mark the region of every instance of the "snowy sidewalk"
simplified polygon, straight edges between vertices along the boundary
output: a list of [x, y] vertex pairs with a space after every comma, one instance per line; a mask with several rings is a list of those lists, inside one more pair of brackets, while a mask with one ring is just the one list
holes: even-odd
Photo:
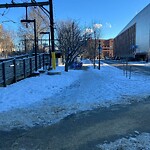
[[93, 109], [99, 107], [108, 107], [115, 104], [122, 103], [128, 104], [132, 101], [139, 101], [145, 97], [149, 96], [150, 90], [150, 77], [146, 76], [141, 76], [133, 75], [131, 79], [126, 78], [121, 70], [106, 64], [101, 64], [101, 70], [93, 69], [89, 61], [85, 61], [89, 68], [87, 71], [77, 70], [71, 70], [67, 73], [63, 71], [61, 67], [60, 67], [62, 74], [55, 76], [49, 76], [45, 74], [38, 77], [29, 78], [21, 81], [15, 84], [9, 86], [5, 88], [0, 88], [0, 129], [10, 129], [14, 127], [31, 127], [37, 125], [46, 125], [54, 123], [59, 120], [70, 114], [85, 110]]

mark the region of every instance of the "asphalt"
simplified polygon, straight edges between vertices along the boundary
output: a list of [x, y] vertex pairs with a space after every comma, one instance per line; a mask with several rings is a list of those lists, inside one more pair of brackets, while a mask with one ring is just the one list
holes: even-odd
[[102, 60], [102, 62], [109, 64], [118, 68], [124, 70], [125, 74], [127, 71], [128, 76], [131, 72], [131, 74], [134, 73], [148, 75], [149, 77], [150, 73], [150, 65], [148, 68], [146, 65], [147, 64], [145, 61], [145, 65], [138, 65], [134, 65], [134, 61], [133, 64], [131, 63], [126, 62], [128, 63], [124, 62], [126, 61], [120, 60]]
[[141, 102], [128, 105], [115, 105], [108, 108], [100, 108], [95, 110], [89, 111], [85, 111], [77, 114], [73, 114], [65, 118], [59, 122], [50, 126], [44, 127], [37, 127], [31, 128], [27, 130], [15, 129], [9, 132], [0, 131], [0, 150], [99, 150], [96, 146], [98, 144], [115, 140], [122, 137], [134, 136], [135, 131], [142, 132], [150, 132], [150, 116], [149, 118], [150, 110], [150, 97], [147, 97]]

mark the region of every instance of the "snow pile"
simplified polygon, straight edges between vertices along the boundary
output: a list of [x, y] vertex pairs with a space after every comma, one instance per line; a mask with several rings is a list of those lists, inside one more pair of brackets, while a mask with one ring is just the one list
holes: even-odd
[[50, 97], [55, 94], [59, 92], [64, 88], [68, 86], [74, 82], [76, 79], [77, 81], [80, 75], [81, 75], [83, 71], [81, 69], [80, 71], [74, 70], [70, 70], [69, 73], [63, 72], [64, 66], [60, 66], [62, 67], [57, 67], [57, 71], [61, 71], [61, 75], [50, 76], [45, 73], [46, 74], [41, 74], [40, 76], [28, 78], [26, 79], [11, 85], [7, 86], [6, 88], [0, 87], [0, 112], [6, 111], [17, 108], [22, 108], [27, 107], [32, 104], [43, 100], [44, 99]]
[[103, 144], [97, 144], [99, 145], [95, 146], [101, 150], [149, 150], [150, 148], [150, 134], [148, 133], [143, 133], [135, 137], [125, 138], [124, 138], [117, 140], [114, 142], [107, 143]]

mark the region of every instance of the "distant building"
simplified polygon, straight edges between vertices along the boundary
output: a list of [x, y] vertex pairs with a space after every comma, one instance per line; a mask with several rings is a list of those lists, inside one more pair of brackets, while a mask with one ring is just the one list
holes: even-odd
[[[101, 51], [101, 58], [112, 58], [114, 56], [113, 53], [114, 47], [113, 49], [114, 45], [114, 39], [107, 39], [109, 40], [103, 39], [96, 39], [96, 45], [95, 44], [95, 39], [91, 39], [89, 40], [88, 55], [87, 55], [89, 58], [93, 58], [94, 57], [95, 47], [96, 46], [96, 53], [95, 57], [98, 58], [99, 56], [99, 45], [100, 43]], [[85, 55], [86, 57], [86, 54], [84, 54]]]
[[105, 58], [107, 57], [112, 58], [113, 56], [113, 51], [114, 47], [113, 49], [114, 45], [114, 40], [113, 39], [103, 40], [105, 39], [100, 39], [100, 41], [102, 49], [102, 57], [106, 57]]
[[150, 59], [150, 4], [149, 4], [131, 20], [119, 34], [114, 40], [114, 56], [118, 58], [122, 58], [137, 59], [147, 60]]

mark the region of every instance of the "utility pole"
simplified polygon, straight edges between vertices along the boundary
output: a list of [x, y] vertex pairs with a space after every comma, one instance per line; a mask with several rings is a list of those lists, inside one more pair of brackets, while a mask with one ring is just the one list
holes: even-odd
[[[40, 6], [40, 7], [45, 14], [47, 15], [47, 13], [48, 13], [50, 21], [50, 31], [49, 40], [51, 35], [51, 47], [52, 49], [50, 53], [50, 58], [52, 54], [52, 68], [55, 69], [56, 69], [56, 62], [55, 49], [55, 45], [54, 38], [55, 40], [54, 35], [54, 21], [53, 17], [54, 19], [53, 14], [53, 0], [49, 0], [49, 11], [42, 6]], [[36, 3], [36, 1], [34, 0], [31, 1], [34, 3]], [[51, 61], [51, 58], [50, 59]]]

